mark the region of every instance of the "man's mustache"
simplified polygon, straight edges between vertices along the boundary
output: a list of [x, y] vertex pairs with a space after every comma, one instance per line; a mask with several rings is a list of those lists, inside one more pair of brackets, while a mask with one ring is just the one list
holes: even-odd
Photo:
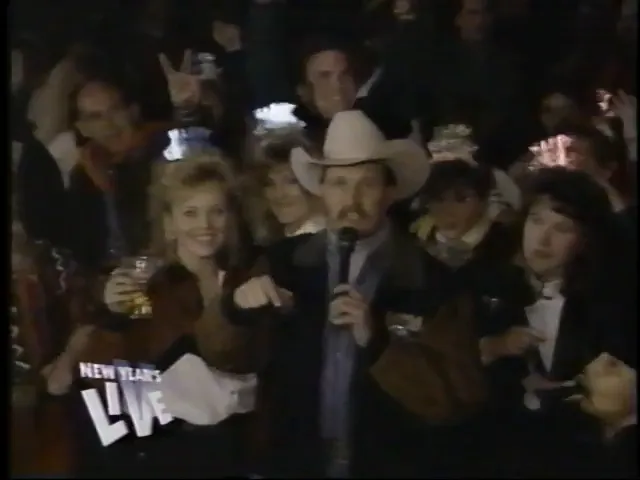
[[362, 208], [358, 206], [353, 207], [349, 207], [339, 211], [338, 216], [338, 220], [342, 221], [347, 220], [352, 216], [356, 216], [359, 218], [365, 218], [368, 216], [366, 211]]

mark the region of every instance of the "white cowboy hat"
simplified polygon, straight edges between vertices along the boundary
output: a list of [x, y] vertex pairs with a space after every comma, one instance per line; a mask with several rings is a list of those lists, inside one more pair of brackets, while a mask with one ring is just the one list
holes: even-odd
[[412, 196], [422, 187], [429, 173], [429, 158], [424, 149], [410, 139], [396, 140], [387, 140], [379, 129], [362, 111], [350, 110], [337, 113], [333, 118], [328, 128], [323, 149], [323, 158], [315, 159], [299, 146], [291, 151], [290, 162], [294, 173], [300, 183], [305, 189], [314, 194], [319, 194], [323, 166], [349, 166], [371, 161], [382, 161], [394, 172], [396, 182], [393, 199], [400, 200]]

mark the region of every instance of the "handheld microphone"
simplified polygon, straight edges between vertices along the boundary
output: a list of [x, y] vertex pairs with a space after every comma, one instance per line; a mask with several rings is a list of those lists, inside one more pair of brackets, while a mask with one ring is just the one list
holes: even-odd
[[338, 232], [338, 243], [339, 265], [339, 269], [338, 284], [348, 284], [349, 280], [350, 260], [356, 245], [359, 235], [356, 229], [349, 227], [343, 227]]

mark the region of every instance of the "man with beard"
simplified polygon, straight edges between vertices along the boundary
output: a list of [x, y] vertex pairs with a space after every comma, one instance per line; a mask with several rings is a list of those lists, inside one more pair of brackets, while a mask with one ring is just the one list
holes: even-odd
[[[343, 478], [347, 476], [385, 478], [422, 475], [425, 459], [438, 454], [434, 443], [425, 444], [424, 424], [451, 420], [462, 412], [453, 405], [468, 408], [482, 401], [482, 389], [474, 337], [463, 308], [426, 280], [420, 249], [405, 235], [392, 229], [385, 213], [391, 204], [413, 194], [423, 185], [430, 167], [423, 149], [409, 140], [387, 141], [373, 123], [359, 110], [336, 113], [328, 129], [322, 159], [314, 159], [299, 147], [292, 151], [291, 166], [301, 186], [322, 199], [327, 219], [327, 229], [317, 233], [296, 236], [273, 244], [247, 281], [234, 274], [224, 287], [223, 307], [233, 323], [265, 329], [267, 362], [261, 377], [262, 394], [258, 409], [266, 414], [266, 473], [271, 476], [289, 476]], [[414, 339], [403, 341], [391, 333], [394, 318], [402, 317]], [[346, 255], [343, 248], [349, 232], [353, 249]], [[464, 379], [457, 383], [452, 372]], [[429, 322], [422, 319], [436, 314]]]

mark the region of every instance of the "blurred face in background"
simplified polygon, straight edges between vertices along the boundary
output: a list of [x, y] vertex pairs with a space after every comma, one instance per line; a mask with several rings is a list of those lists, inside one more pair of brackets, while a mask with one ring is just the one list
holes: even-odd
[[471, 228], [475, 226], [485, 213], [487, 206], [487, 202], [482, 199], [473, 191], [467, 188], [458, 188], [444, 192], [440, 198], [433, 198], [428, 203], [428, 209], [435, 222], [435, 226], [440, 234], [450, 239], [459, 239], [467, 233]]
[[549, 199], [543, 197], [533, 204], [525, 221], [523, 236], [523, 253], [527, 264], [531, 271], [543, 281], [558, 279], [563, 273], [568, 263], [573, 259], [579, 244], [579, 226], [570, 218], [555, 211], [553, 202]]
[[544, 166], [559, 166], [573, 170], [579, 170], [589, 175], [599, 183], [606, 188], [611, 186], [610, 182], [619, 165], [614, 158], [603, 157], [599, 159], [596, 149], [595, 140], [585, 136], [560, 134], [540, 143], [546, 143], [542, 154], [537, 154], [537, 158]]
[[271, 211], [279, 223], [285, 227], [285, 230], [290, 230], [294, 231], [302, 225], [311, 215], [310, 200], [309, 196], [303, 189], [297, 180], [291, 168], [288, 163], [273, 166], [269, 171], [264, 186], [264, 193]]
[[488, 8], [486, 0], [463, 0], [461, 9], [456, 17], [455, 22], [456, 26], [459, 30], [461, 38], [466, 41], [479, 41], [484, 39], [490, 26], [492, 18]]
[[126, 105], [120, 93], [115, 88], [105, 84], [95, 82], [87, 85], [79, 92], [77, 99], [78, 118], [76, 124], [81, 133], [86, 137], [94, 141], [108, 150], [115, 153], [124, 151], [129, 145], [135, 130], [135, 126], [138, 119], [138, 111], [136, 106]]
[[579, 109], [575, 102], [562, 93], [553, 93], [543, 98], [540, 109], [540, 121], [547, 132], [552, 132], [559, 124], [578, 122], [581, 116]]
[[583, 171], [589, 175], [597, 181], [607, 183], [610, 179], [613, 173], [611, 169], [601, 166], [597, 161], [593, 153], [593, 150], [589, 140], [585, 138], [571, 136], [568, 143], [565, 148], [566, 154], [566, 167], [572, 169]]
[[310, 100], [324, 118], [331, 119], [336, 113], [352, 108], [356, 98], [357, 90], [356, 83], [350, 68], [349, 61], [344, 52], [330, 50], [317, 53], [309, 58], [306, 65], [306, 78], [310, 91]]

